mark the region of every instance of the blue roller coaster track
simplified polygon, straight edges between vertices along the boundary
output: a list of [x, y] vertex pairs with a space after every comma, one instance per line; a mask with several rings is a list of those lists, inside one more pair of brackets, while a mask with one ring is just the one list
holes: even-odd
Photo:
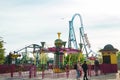
[[[69, 33], [68, 44], [68, 48], [72, 48], [79, 49], [80, 48], [82, 52], [86, 54], [86, 56], [87, 58], [92, 51], [93, 54], [97, 54], [91, 50], [90, 47], [91, 47], [88, 39], [87, 34], [84, 33], [84, 30], [82, 18], [80, 14], [76, 13], [77, 14], [74, 14], [72, 18], [69, 22]], [[79, 36], [80, 40], [80, 43], [78, 44], [76, 39], [75, 32], [73, 25], [73, 20], [74, 20], [76, 16], [78, 16], [80, 20], [81, 25], [80, 23], [79, 34], [81, 35]], [[79, 48], [78, 46], [79, 44]]]

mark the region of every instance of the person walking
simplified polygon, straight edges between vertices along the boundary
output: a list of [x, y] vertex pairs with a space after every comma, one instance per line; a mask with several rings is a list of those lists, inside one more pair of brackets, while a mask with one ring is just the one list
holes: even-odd
[[76, 69], [76, 75], [77, 73], [76, 79], [79, 80], [80, 80], [81, 72], [81, 68], [82, 70], [80, 63], [80, 61], [78, 61], [78, 62], [74, 64], [74, 69]]
[[83, 62], [82, 67], [84, 74], [83, 80], [88, 80], [87, 75], [88, 66], [85, 60], [84, 63]]
[[94, 63], [94, 64], [95, 76], [98, 76], [99, 65], [99, 61], [96, 59]]

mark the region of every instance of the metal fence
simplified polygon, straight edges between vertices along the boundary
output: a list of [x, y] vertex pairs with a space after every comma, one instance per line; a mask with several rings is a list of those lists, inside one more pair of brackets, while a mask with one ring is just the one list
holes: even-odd
[[[75, 69], [71, 69], [60, 72], [55, 72], [53, 68], [50, 68], [38, 71], [35, 65], [30, 65], [32, 64], [26, 65], [26, 64], [24, 65], [0, 65], [0, 76], [8, 77], [21, 78], [40, 78], [42, 79], [47, 78], [52, 79], [59, 78], [63, 77], [61, 78], [74, 78], [75, 80], [76, 76], [76, 71]], [[94, 66], [93, 65], [89, 65], [88, 74], [89, 77], [96, 75], [95, 74], [94, 70]], [[101, 67], [98, 72], [99, 75], [103, 74], [107, 73], [106, 72], [102, 70], [106, 69], [102, 67], [110, 66], [106, 64], [105, 65], [101, 65]], [[82, 75], [80, 76], [83, 76], [83, 72], [82, 70]], [[104, 69], [101, 69], [102, 68]]]

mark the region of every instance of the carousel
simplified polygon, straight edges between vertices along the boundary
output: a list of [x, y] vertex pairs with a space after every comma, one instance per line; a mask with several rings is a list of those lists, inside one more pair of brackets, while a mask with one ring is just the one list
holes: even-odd
[[77, 53], [81, 53], [81, 51], [77, 49], [67, 48], [65, 47], [66, 43], [66, 42], [61, 40], [60, 37], [61, 32], [60, 34], [60, 32], [56, 34], [58, 34], [58, 40], [57, 38], [54, 42], [55, 47], [48, 47], [47, 49], [43, 50], [48, 53], [53, 53], [54, 54], [54, 58], [53, 69], [54, 72], [62, 72], [62, 69], [65, 64], [64, 61], [65, 54], [70, 54]]

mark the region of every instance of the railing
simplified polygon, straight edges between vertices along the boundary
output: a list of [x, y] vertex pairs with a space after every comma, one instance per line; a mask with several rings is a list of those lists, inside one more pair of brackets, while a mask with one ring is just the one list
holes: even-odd
[[[36, 66], [34, 65], [15, 65], [11, 64], [13, 65], [0, 65], [0, 75], [12, 77], [16, 77], [29, 78], [33, 78], [37, 77], [35, 78], [39, 77], [43, 79], [46, 78], [58, 78], [62, 77], [71, 78], [75, 78], [76, 76], [76, 70], [74, 69], [69, 68], [65, 68], [65, 71], [61, 72], [54, 72], [54, 69], [50, 67], [50, 68], [44, 70], [38, 71], [37, 70]], [[100, 65], [100, 67], [98, 73], [99, 75], [108, 73], [112, 72], [116, 72], [116, 65], [114, 65], [110, 66], [109, 64], [104, 64]], [[94, 66], [95, 65], [88, 65], [89, 69], [88, 70], [88, 76], [90, 76], [90, 77], [95, 75]], [[108, 67], [109, 65], [109, 70], [108, 71]], [[83, 77], [83, 73], [82, 71], [82, 75]]]
[[5, 74], [10, 73], [10, 76], [13, 77], [19, 77], [24, 76], [22, 73], [26, 74], [29, 78], [36, 77], [36, 66], [34, 65], [17, 65], [12, 64], [8, 65], [0, 65], [0, 74]]

